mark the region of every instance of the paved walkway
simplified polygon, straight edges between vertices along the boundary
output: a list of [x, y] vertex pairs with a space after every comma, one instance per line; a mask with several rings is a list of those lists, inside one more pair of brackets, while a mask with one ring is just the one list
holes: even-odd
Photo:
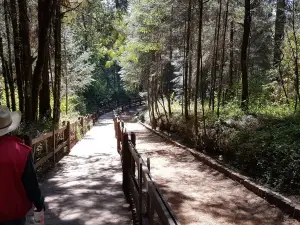
[[[74, 146], [70, 154], [62, 159], [54, 170], [48, 174], [48, 178], [43, 182], [41, 186], [43, 193], [46, 197], [48, 208], [45, 215], [45, 225], [127, 225], [132, 224], [131, 219], [131, 212], [128, 205], [125, 201], [121, 185], [122, 179], [120, 157], [116, 149], [116, 141], [114, 137], [113, 118], [113, 114], [106, 114], [100, 118], [96, 125], [92, 128], [78, 144]], [[29, 221], [31, 217], [29, 214]]]
[[239, 183], [232, 180], [198, 160], [186, 150], [170, 144], [160, 137], [151, 132], [141, 125], [129, 119], [136, 113], [132, 110], [124, 114], [123, 119], [127, 120], [126, 126], [128, 130], [136, 132], [137, 144], [137, 149], [145, 160], [148, 156], [151, 161], [151, 172], [155, 180], [170, 204], [175, 213], [178, 217], [182, 225], [286, 225], [300, 225], [300, 222], [289, 218], [277, 208], [273, 206], [247, 189]]

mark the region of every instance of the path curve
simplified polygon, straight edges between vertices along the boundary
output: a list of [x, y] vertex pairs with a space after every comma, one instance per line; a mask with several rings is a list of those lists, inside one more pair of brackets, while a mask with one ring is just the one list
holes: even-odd
[[[46, 196], [46, 200], [48, 208], [45, 215], [45, 224], [58, 225], [125, 225], [132, 224], [131, 217], [131, 212], [127, 203], [126, 203], [122, 189], [122, 172], [119, 153], [118, 155], [116, 148], [116, 140], [114, 136], [113, 117], [112, 112], [101, 117], [92, 129], [72, 149], [71, 153], [63, 158], [57, 165], [55, 169], [48, 174], [46, 179], [41, 185], [42, 192]], [[26, 224], [30, 224], [32, 213], [28, 216], [29, 220]]]

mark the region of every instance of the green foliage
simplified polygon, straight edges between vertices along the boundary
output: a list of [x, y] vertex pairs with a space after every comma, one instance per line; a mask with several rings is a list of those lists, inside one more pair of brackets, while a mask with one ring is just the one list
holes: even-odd
[[260, 120], [260, 126], [254, 130], [244, 129], [232, 137], [230, 143], [232, 154], [229, 161], [232, 165], [241, 170], [248, 175], [258, 180], [262, 183], [267, 184], [279, 190], [295, 193], [299, 193], [298, 191], [300, 187], [300, 176], [298, 172], [300, 168], [300, 142], [299, 138], [300, 132], [300, 116], [289, 116], [278, 119], [276, 117]]

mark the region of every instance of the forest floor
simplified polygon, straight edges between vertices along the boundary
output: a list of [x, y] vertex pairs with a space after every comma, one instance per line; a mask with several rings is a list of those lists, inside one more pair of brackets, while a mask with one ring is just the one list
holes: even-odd
[[227, 225], [232, 224], [255, 225], [296, 225], [300, 224], [298, 221], [291, 219], [280, 210], [263, 199], [254, 194], [243, 186], [211, 168], [198, 160], [187, 151], [183, 149], [168, 143], [162, 138], [151, 132], [135, 121], [131, 119], [136, 112], [132, 110], [124, 113], [122, 117], [126, 122], [127, 130], [136, 132], [137, 138], [137, 149], [145, 159], [149, 157], [151, 161], [151, 173], [176, 214], [183, 225], [213, 225], [218, 224]]

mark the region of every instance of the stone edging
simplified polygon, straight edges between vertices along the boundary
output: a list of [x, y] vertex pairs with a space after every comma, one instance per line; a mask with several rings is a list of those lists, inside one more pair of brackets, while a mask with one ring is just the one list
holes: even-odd
[[212, 168], [223, 174], [231, 179], [240, 183], [249, 190], [267, 201], [272, 205], [274, 205], [290, 216], [300, 221], [300, 206], [294, 203], [289, 199], [276, 192], [273, 191], [268, 188], [259, 185], [251, 181], [249, 178], [231, 170], [222, 165], [215, 160], [208, 156], [202, 153], [198, 152], [193, 149], [187, 147], [173, 140], [164, 134], [153, 129], [148, 125], [139, 121], [139, 123], [152, 132], [163, 138], [172, 144], [182, 148], [189, 151], [196, 158]]

